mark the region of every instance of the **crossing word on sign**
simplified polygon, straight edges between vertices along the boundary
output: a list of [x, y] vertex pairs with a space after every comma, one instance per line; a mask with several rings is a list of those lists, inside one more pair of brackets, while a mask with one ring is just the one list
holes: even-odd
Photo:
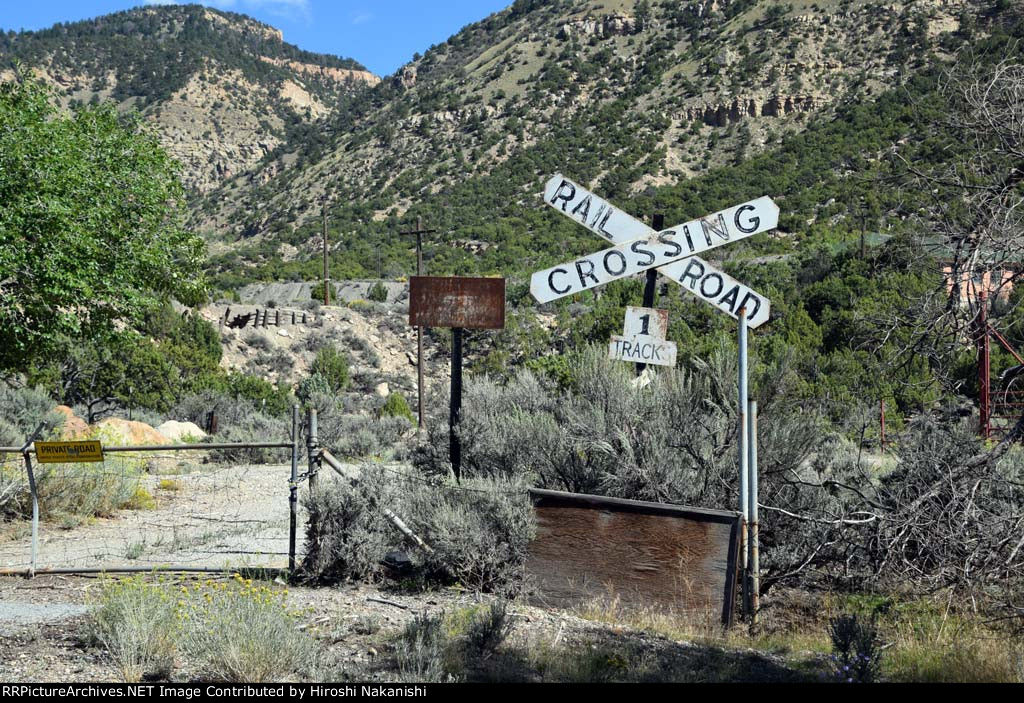
[[630, 362], [675, 367], [677, 354], [677, 345], [666, 340], [668, 320], [668, 311], [636, 307], [627, 307], [623, 336], [613, 336], [609, 348], [610, 359]]
[[[559, 174], [548, 181], [544, 194], [546, 203], [611, 242], [631, 248], [638, 259], [645, 261], [651, 258], [641, 252], [650, 251], [658, 271], [694, 295], [737, 319], [741, 308], [746, 308], [748, 324], [752, 329], [758, 327], [769, 320], [770, 300], [690, 252], [692, 241], [694, 253], [698, 243], [717, 246], [777, 227], [778, 209], [770, 199], [764, 198], [716, 214], [702, 220], [659, 232], [615, 207], [576, 183]], [[594, 287], [594, 281], [605, 267], [605, 259], [613, 272], [621, 268], [620, 254], [601, 252], [588, 258], [586, 263], [577, 262], [535, 274], [530, 290], [540, 302], [544, 302]], [[678, 246], [680, 257], [668, 263], [658, 259], [647, 242], [661, 242], [662, 238], [673, 243], [663, 246], [663, 254], [671, 254]], [[576, 285], [570, 292], [559, 294], [574, 277]], [[722, 233], [730, 235], [727, 242]]]

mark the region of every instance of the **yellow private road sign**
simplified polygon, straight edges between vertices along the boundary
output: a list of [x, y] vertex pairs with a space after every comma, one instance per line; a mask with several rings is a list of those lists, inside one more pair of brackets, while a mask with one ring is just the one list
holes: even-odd
[[72, 463], [103, 462], [104, 458], [101, 441], [79, 441], [75, 442], [35, 442], [36, 459], [40, 463]]

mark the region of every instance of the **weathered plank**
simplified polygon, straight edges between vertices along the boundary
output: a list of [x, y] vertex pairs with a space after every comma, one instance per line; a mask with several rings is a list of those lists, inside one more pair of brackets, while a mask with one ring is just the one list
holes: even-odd
[[616, 597], [623, 607], [661, 608], [667, 613], [711, 614], [732, 625], [737, 575], [740, 523], [740, 513], [684, 507], [531, 489], [538, 525], [537, 536], [530, 546], [527, 567], [538, 603], [565, 608], [607, 597]]

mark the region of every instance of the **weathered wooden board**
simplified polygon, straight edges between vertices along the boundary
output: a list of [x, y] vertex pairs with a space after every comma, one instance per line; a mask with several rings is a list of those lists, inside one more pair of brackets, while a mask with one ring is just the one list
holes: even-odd
[[538, 604], [568, 608], [602, 598], [615, 597], [623, 607], [661, 608], [667, 612], [717, 616], [726, 625], [732, 624], [736, 588], [741, 514], [542, 490], [530, 490], [539, 524], [536, 538], [530, 545], [527, 566]]
[[505, 322], [505, 278], [435, 277], [418, 276], [410, 279], [410, 326], [476, 329], [503, 329]]

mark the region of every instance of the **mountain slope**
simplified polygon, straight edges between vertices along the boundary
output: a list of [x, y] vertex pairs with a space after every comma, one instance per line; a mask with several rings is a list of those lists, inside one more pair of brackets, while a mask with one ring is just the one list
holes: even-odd
[[15, 60], [34, 70], [57, 89], [64, 104], [113, 99], [124, 109], [136, 108], [153, 121], [168, 151], [183, 164], [185, 184], [197, 191], [211, 191], [222, 179], [255, 167], [264, 156], [293, 135], [342, 109], [345, 99], [379, 80], [354, 60], [309, 53], [284, 42], [280, 31], [241, 15], [191, 5], [144, 7], [35, 32], [0, 33], [0, 69], [8, 69]]
[[[717, 166], [740, 162], [814, 120], [827, 118], [842, 102], [870, 100], [928, 62], [930, 53], [956, 49], [961, 21], [991, 3], [958, 0], [899, 3], [841, 0], [798, 1], [785, 5], [753, 0], [647, 1], [518, 0], [509, 8], [465, 29], [412, 62], [358, 101], [314, 150], [301, 143], [284, 144], [258, 168], [231, 181], [203, 204], [195, 223], [230, 246], [237, 236], [269, 238], [261, 255], [273, 250], [270, 241], [299, 247], [313, 235], [311, 220], [325, 198], [340, 229], [363, 228], [416, 209], [416, 204], [449, 198], [451, 189], [477, 183], [483, 212], [492, 201], [505, 212], [537, 191], [542, 177], [560, 169], [618, 199], [652, 186], [672, 184]], [[515, 182], [484, 183], [496, 170], [517, 162]], [[479, 216], [460, 225], [467, 231], [481, 223]], [[472, 240], [470, 230], [457, 236]]]

